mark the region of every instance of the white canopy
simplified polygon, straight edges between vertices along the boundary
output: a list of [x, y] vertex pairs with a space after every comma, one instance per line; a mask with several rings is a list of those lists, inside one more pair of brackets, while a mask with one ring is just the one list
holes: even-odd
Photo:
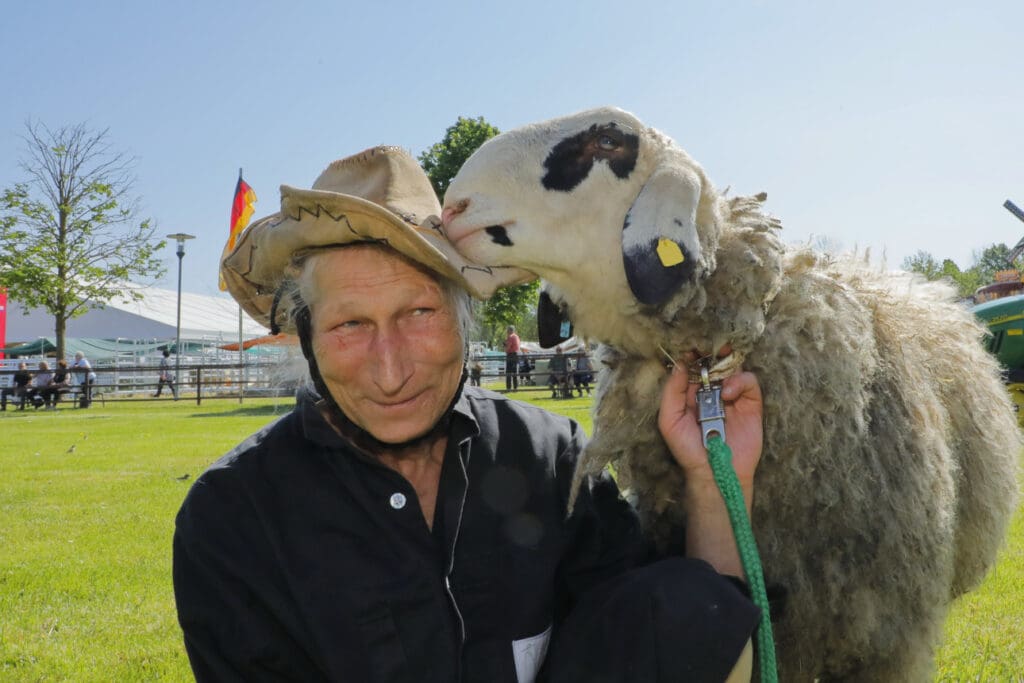
[[[105, 303], [104, 307], [88, 311], [85, 315], [68, 321], [66, 335], [70, 338], [86, 337], [110, 339], [174, 339], [176, 335], [177, 294], [175, 290], [130, 285], [125, 289], [131, 289], [143, 295], [139, 301], [117, 298]], [[183, 340], [214, 340], [237, 341], [239, 332], [239, 307], [231, 298], [181, 292], [181, 336]], [[23, 316], [24, 309], [17, 301], [8, 300], [6, 343], [31, 341], [41, 337], [54, 337], [54, 319], [44, 309], [35, 309]], [[249, 338], [266, 334], [266, 329], [243, 312], [243, 336]]]

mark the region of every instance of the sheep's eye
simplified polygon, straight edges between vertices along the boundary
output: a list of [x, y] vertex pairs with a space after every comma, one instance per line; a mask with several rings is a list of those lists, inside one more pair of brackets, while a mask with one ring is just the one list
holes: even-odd
[[621, 146], [621, 141], [614, 137], [608, 134], [600, 134], [597, 140], [598, 147], [606, 151], [614, 151]]

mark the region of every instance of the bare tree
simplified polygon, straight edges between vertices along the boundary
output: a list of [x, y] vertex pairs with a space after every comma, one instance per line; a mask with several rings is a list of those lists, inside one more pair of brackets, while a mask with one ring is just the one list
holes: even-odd
[[54, 318], [58, 358], [64, 357], [66, 322], [115, 297], [139, 298], [140, 294], [125, 287], [131, 280], [144, 281], [163, 275], [161, 263], [153, 254], [165, 244], [154, 240], [154, 229], [149, 219], [138, 219], [138, 199], [132, 196], [134, 159], [114, 150], [108, 140], [108, 130], [92, 131], [82, 124], [52, 130], [40, 123], [26, 122], [25, 155], [19, 165], [29, 179], [4, 190], [0, 202], [0, 285], [8, 288], [10, 297], [28, 308], [45, 308]]

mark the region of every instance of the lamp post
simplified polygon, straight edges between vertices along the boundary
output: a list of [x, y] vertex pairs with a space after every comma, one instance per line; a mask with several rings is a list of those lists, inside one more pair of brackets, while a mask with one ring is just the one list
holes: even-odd
[[167, 234], [167, 238], [176, 240], [177, 245], [178, 269], [177, 294], [177, 311], [176, 334], [175, 359], [175, 387], [174, 396], [176, 400], [180, 394], [181, 387], [180, 380], [180, 344], [181, 322], [181, 295], [182, 273], [182, 261], [185, 254], [185, 240], [194, 239], [196, 236], [184, 233]]

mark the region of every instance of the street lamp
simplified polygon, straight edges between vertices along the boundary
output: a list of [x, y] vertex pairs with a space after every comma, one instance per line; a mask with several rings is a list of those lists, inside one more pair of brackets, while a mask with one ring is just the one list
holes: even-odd
[[178, 269], [177, 294], [177, 311], [176, 334], [175, 361], [175, 389], [174, 396], [176, 401], [180, 393], [181, 388], [180, 379], [180, 343], [181, 321], [181, 294], [182, 272], [182, 261], [185, 254], [185, 240], [194, 239], [194, 235], [182, 233], [167, 234], [167, 238], [176, 240], [177, 245]]

